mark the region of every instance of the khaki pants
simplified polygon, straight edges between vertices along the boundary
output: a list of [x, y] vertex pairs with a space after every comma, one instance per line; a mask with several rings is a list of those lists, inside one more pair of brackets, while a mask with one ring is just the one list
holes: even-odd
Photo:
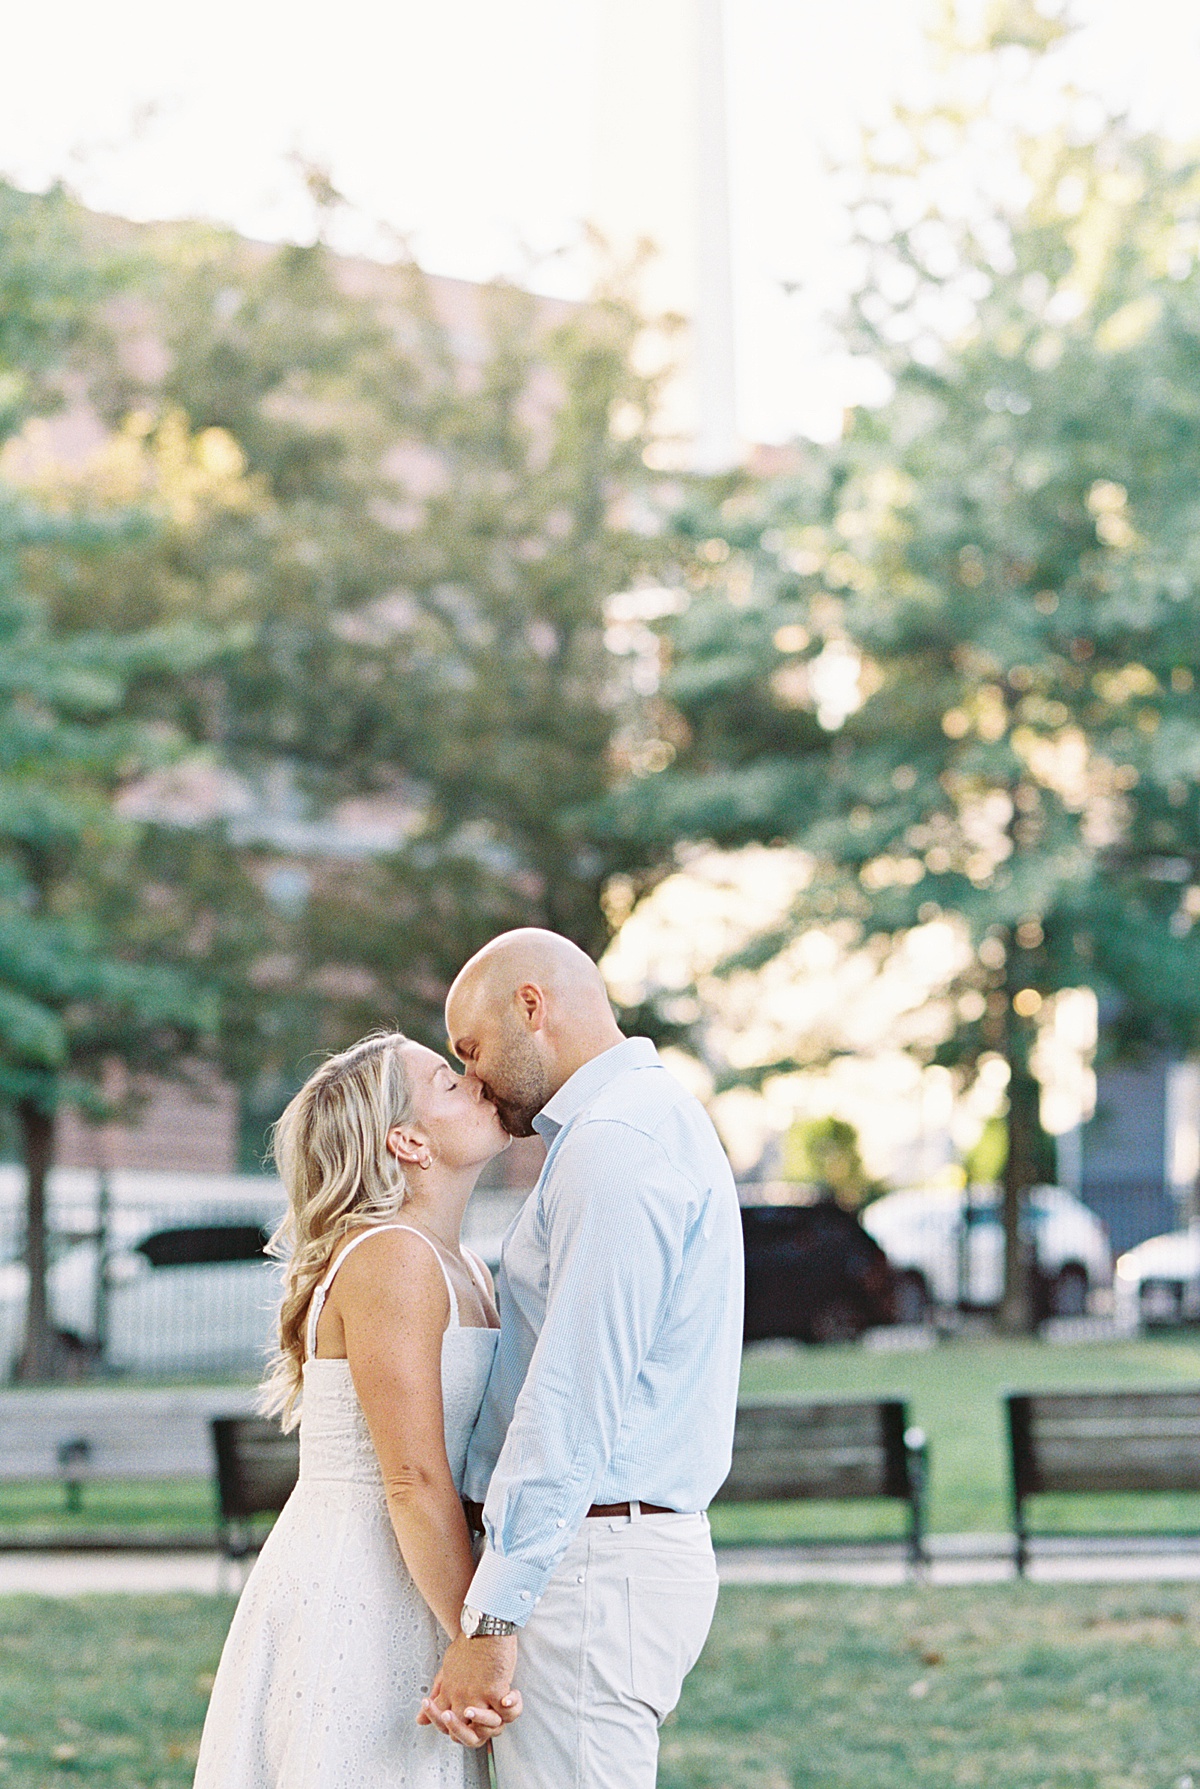
[[702, 1515], [635, 1515], [628, 1517], [586, 1519], [521, 1634], [515, 1681], [524, 1698], [524, 1713], [493, 1742], [498, 1789], [653, 1789], [657, 1777], [658, 1727], [677, 1702], [685, 1676], [696, 1662], [708, 1633], [717, 1598], [717, 1574], [707, 1519]]

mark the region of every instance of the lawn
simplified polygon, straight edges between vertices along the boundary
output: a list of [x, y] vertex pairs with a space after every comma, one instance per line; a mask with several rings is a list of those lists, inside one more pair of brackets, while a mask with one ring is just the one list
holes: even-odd
[[0, 1599], [0, 1783], [18, 1789], [173, 1789], [191, 1784], [200, 1729], [215, 1666], [233, 1608], [232, 1599], [126, 1596], [65, 1601], [29, 1598]]
[[[1200, 1779], [1200, 1587], [1055, 1587], [1025, 1583], [971, 1588], [870, 1591], [842, 1586], [724, 1590], [710, 1641], [664, 1734], [660, 1789], [1073, 1789], [1187, 1789]], [[181, 1789], [190, 1784], [205, 1700], [232, 1605], [226, 1598], [119, 1598], [0, 1600], [0, 1780], [16, 1789]]]
[[0, 1482], [0, 1546], [6, 1537], [20, 1537], [26, 1544], [44, 1536], [50, 1543], [65, 1536], [115, 1530], [128, 1541], [134, 1532], [158, 1539], [215, 1535], [216, 1502], [212, 1484], [203, 1478], [154, 1481], [102, 1481], [86, 1484], [79, 1514], [67, 1513], [62, 1485], [53, 1480]]
[[1069, 1789], [1189, 1789], [1200, 1777], [1200, 1733], [1195, 1715], [1200, 1688], [1200, 1588], [1020, 1586], [876, 1592], [832, 1586], [802, 1590], [725, 1590], [708, 1647], [664, 1736], [660, 1789]]
[[[812, 1348], [769, 1346], [747, 1350], [742, 1381], [743, 1398], [900, 1397], [908, 1400], [911, 1420], [926, 1431], [930, 1448], [930, 1526], [935, 1532], [1003, 1532], [1009, 1525], [1007, 1445], [1001, 1400], [1007, 1390], [1161, 1387], [1200, 1382], [1200, 1338], [1192, 1332], [1124, 1341], [1067, 1345], [979, 1338], [944, 1341], [928, 1350], [886, 1354], [852, 1346]], [[896, 1505], [808, 1505], [713, 1509], [713, 1529], [718, 1540], [837, 1537], [901, 1532], [904, 1517]], [[1037, 1498], [1033, 1506], [1037, 1521], [1048, 1527], [1101, 1529], [1127, 1527], [1200, 1528], [1200, 1497]]]

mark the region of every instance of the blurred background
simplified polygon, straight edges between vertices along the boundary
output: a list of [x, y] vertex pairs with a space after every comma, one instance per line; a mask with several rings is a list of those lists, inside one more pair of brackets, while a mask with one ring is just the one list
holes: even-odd
[[[714, 1115], [742, 1186], [759, 1338], [1069, 1323], [1106, 1335], [1200, 1317], [1200, 691], [1200, 168], [1195, 155], [1200, 24], [1184, 0], [953, 1], [533, 0], [394, 10], [216, 3], [194, 18], [129, 0], [98, 10], [61, 0], [12, 21], [0, 102], [0, 1373], [24, 1379], [253, 1373], [269, 1338], [275, 1281], [261, 1249], [283, 1206], [266, 1161], [269, 1126], [320, 1055], [384, 1024], [441, 1048], [444, 988], [470, 952], [509, 925], [551, 925], [600, 958], [625, 1027], [649, 1034]], [[490, 1257], [538, 1166], [537, 1144], [513, 1150], [473, 1208], [474, 1239]]]

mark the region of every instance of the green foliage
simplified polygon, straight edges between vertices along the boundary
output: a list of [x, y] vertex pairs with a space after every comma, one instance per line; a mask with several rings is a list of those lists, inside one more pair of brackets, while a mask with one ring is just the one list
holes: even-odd
[[975, 1145], [963, 1157], [963, 1169], [969, 1185], [997, 1183], [1001, 1180], [1007, 1160], [1008, 1146], [1007, 1128], [1002, 1118], [991, 1118], [986, 1121]]
[[[268, 849], [278, 843], [309, 884], [281, 921], [267, 1008], [239, 1029], [234, 1072], [259, 1084], [254, 1101], [288, 1088], [300, 1055], [382, 1023], [397, 1023], [440, 1044], [442, 992], [464, 956], [496, 931], [522, 922], [553, 925], [595, 952], [608, 936], [599, 896], [609, 874], [638, 855], [598, 833], [589, 816], [617, 766], [630, 698], [604, 645], [604, 601], [653, 565], [662, 548], [647, 528], [642, 453], [654, 387], [631, 369], [638, 315], [617, 288], [580, 307], [550, 306], [504, 284], [478, 291], [440, 287], [410, 266], [377, 269], [340, 263], [321, 245], [267, 252], [231, 238], [185, 230], [160, 236], [157, 307], [173, 356], [167, 377], [113, 389], [113, 406], [180, 404], [199, 433], [237, 442], [249, 500], [221, 532], [229, 616], [248, 620], [253, 637], [219, 668], [219, 755], [256, 792], [256, 812], [241, 830]], [[364, 800], [397, 834], [392, 852], [342, 850], [329, 823]]]
[[833, 1116], [794, 1121], [783, 1137], [780, 1173], [784, 1181], [817, 1186], [828, 1191], [847, 1209], [858, 1208], [886, 1190], [867, 1174], [861, 1157], [857, 1130], [851, 1123]]
[[[1118, 118], [1085, 128], [1039, 47], [1010, 37], [973, 58], [974, 101], [900, 118], [869, 145], [860, 206], [862, 273], [847, 338], [891, 374], [893, 397], [789, 482], [717, 494], [720, 506], [682, 518], [683, 530], [703, 543], [691, 606], [670, 632], [671, 695], [686, 725], [686, 745], [670, 768], [626, 793], [618, 822], [643, 838], [788, 841], [811, 855], [812, 873], [785, 925], [746, 956], [765, 961], [799, 928], [832, 925], [843, 943], [890, 939], [949, 915], [971, 945], [962, 971], [947, 970], [940, 1059], [968, 1078], [986, 1052], [1001, 1053], [1011, 1066], [1009, 1180], [1038, 1179], [1041, 1147], [1030, 1066], [1039, 1014], [1058, 989], [1088, 984], [1100, 994], [1114, 1048], [1160, 1039], [1190, 1049], [1200, 1033], [1200, 696], [1195, 673], [1200, 604], [1196, 490], [1200, 489], [1200, 272], [1197, 268], [1200, 171]], [[1058, 105], [1062, 128], [1000, 131], [1033, 93]], [[978, 206], [943, 205], [944, 176], [978, 175]]]
[[[501, 287], [485, 296], [481, 322], [488, 348], [475, 377], [466, 386], [431, 309], [425, 320], [441, 350], [430, 358], [438, 373], [413, 424], [442, 474], [397, 548], [396, 576], [409, 606], [407, 619], [372, 646], [375, 712], [363, 729], [366, 780], [404, 776], [417, 797], [420, 817], [404, 849], [348, 890], [322, 891], [312, 917], [327, 935], [351, 942], [375, 979], [371, 1002], [400, 1000], [403, 1021], [440, 1043], [442, 991], [463, 957], [501, 928], [530, 923], [553, 927], [597, 955], [608, 937], [600, 896], [610, 873], [631, 863], [631, 854], [598, 834], [589, 816], [613, 778], [628, 698], [605, 646], [604, 601], [654, 564], [660, 546], [629, 520], [645, 478], [640, 456], [650, 393], [629, 367], [638, 324], [630, 305], [613, 295], [546, 323], [528, 296]], [[618, 440], [612, 418], [621, 412], [638, 426]]]
[[[552, 924], [597, 951], [608, 936], [600, 898], [607, 876], [640, 855], [598, 833], [589, 816], [618, 768], [635, 695], [604, 645], [604, 601], [655, 564], [642, 453], [654, 386], [631, 368], [639, 318], [617, 286], [583, 306], [550, 305], [504, 285], [482, 290], [428, 281], [413, 267], [344, 263], [320, 241], [272, 250], [194, 225], [134, 232], [117, 273], [102, 230], [57, 201], [28, 201], [28, 230], [11, 234], [34, 321], [8, 330], [41, 407], [52, 407], [70, 349], [110, 435], [84, 465], [61, 465], [25, 438], [8, 474], [23, 519], [8, 576], [27, 623], [68, 656], [90, 708], [73, 722], [92, 757], [91, 779], [68, 791], [46, 737], [33, 738], [23, 776], [51, 775], [64, 812], [86, 788], [95, 851], [82, 851], [79, 826], [54, 863], [56, 917], [91, 923], [77, 950], [90, 963], [118, 935], [125, 962], [205, 983], [205, 1036], [187, 1032], [244, 1090], [250, 1153], [310, 1054], [380, 1024], [399, 1024], [440, 1044], [442, 992], [464, 955], [499, 929], [528, 921]], [[70, 1095], [93, 1101], [112, 1013], [71, 1047]], [[149, 1056], [123, 1033], [115, 1053], [135, 1074], [176, 1061], [184, 1031], [157, 1024]], [[7, 1025], [27, 1050], [52, 1044], [12, 990]], [[120, 283], [119, 344], [99, 331], [98, 305]], [[361, 815], [396, 841], [389, 852], [353, 833]], [[65, 1090], [63, 1060], [47, 1072], [47, 1109]], [[62, 301], [47, 296], [48, 267], [61, 279]], [[315, 180], [319, 208], [338, 200]]]
[[[64, 1100], [100, 1117], [148, 1075], [173, 1074], [216, 1025], [213, 992], [194, 971], [196, 910], [189, 888], [168, 873], [169, 851], [157, 850], [149, 828], [121, 806], [120, 797], [175, 756], [181, 736], [146, 692], [194, 681], [219, 644], [200, 618], [160, 615], [115, 622], [90, 601], [111, 553], [154, 552], [155, 518], [143, 506], [38, 489], [15, 454], [0, 471], [0, 1100], [16, 1114], [28, 1179], [27, 1254], [30, 1282], [23, 1374], [41, 1378], [55, 1365], [46, 1307], [45, 1179], [52, 1159], [54, 1114]], [[22, 228], [0, 238], [0, 286], [9, 301], [4, 350], [9, 359], [9, 435], [38, 408], [52, 407], [55, 384], [66, 376], [68, 346], [86, 337], [97, 292], [85, 242], [71, 231], [71, 214], [57, 194], [41, 202], [0, 188], [0, 203], [15, 211]]]
[[117, 908], [130, 906], [123, 889], [139, 830], [114, 811], [114, 795], [133, 773], [159, 760], [163, 747], [127, 713], [126, 694], [139, 673], [193, 668], [201, 651], [195, 633], [111, 636], [97, 629], [60, 630], [25, 584], [24, 556], [39, 549], [76, 563], [105, 552], [117, 527], [41, 513], [18, 493], [0, 487], [0, 1097], [52, 1112], [67, 1085], [81, 1099], [103, 1056], [158, 1059], [205, 1018], [202, 1000], [171, 969], [140, 962], [126, 949]]
[[0, 414], [0, 443], [29, 416], [62, 406], [61, 371], [90, 332], [94, 307], [109, 295], [99, 258], [82, 253], [81, 219], [77, 209], [59, 188], [43, 196], [28, 194], [0, 180]]

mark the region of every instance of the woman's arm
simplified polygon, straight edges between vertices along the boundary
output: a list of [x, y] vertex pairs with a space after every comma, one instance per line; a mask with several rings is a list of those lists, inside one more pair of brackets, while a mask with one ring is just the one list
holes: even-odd
[[381, 1467], [391, 1520], [404, 1561], [422, 1595], [448, 1634], [458, 1633], [461, 1604], [474, 1570], [469, 1533], [445, 1452], [441, 1372], [442, 1340], [450, 1308], [444, 1279], [428, 1245], [411, 1233], [385, 1231], [348, 1257], [334, 1284], [350, 1370]]

